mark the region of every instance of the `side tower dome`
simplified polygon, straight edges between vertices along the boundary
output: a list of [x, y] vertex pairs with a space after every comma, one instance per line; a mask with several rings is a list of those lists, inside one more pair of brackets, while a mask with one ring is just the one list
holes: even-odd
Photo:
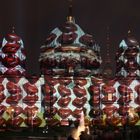
[[139, 77], [140, 75], [140, 69], [139, 71], [140, 63], [140, 49], [139, 44], [135, 38], [130, 34], [130, 30], [128, 33], [128, 37], [121, 41], [121, 43], [120, 43], [118, 51], [116, 55], [116, 74], [117, 76], [128, 77], [126, 76], [135, 77]]
[[5, 38], [3, 39], [2, 46], [0, 49], [0, 56], [1, 60], [0, 65], [0, 70], [1, 74], [3, 74], [9, 76], [19, 75], [20, 76], [25, 74], [25, 58], [26, 60], [25, 52], [22, 39], [17, 35], [16, 35], [13, 27], [12, 33], [7, 34]]
[[54, 29], [47, 38], [44, 45], [41, 46], [41, 53], [39, 61], [40, 61], [42, 74], [61, 75], [71, 75], [84, 76], [99, 74], [99, 69], [101, 62], [100, 52], [100, 48], [95, 42], [95, 41], [91, 35], [85, 33], [75, 22], [74, 18], [71, 13], [72, 13], [71, 10], [72, 6], [70, 6], [69, 14], [67, 18], [67, 20], [63, 25], [59, 27]]

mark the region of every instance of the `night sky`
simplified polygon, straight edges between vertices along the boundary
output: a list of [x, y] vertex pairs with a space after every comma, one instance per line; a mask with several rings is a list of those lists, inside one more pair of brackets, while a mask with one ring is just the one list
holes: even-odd
[[[0, 41], [2, 41], [4, 35], [11, 31], [12, 26], [15, 26], [15, 30], [18, 35], [23, 39], [27, 55], [27, 59], [26, 68], [30, 74], [34, 74], [39, 73], [39, 66], [38, 59], [40, 52], [40, 47], [51, 30], [52, 30], [56, 27], [62, 25], [66, 21], [66, 17], [68, 13], [68, 0], [4, 0], [0, 2]], [[123, 38], [127, 36], [127, 31], [130, 29], [132, 33], [140, 43], [140, 1], [132, 0], [77, 0], [73, 0], [73, 11], [76, 23], [82, 28], [85, 32], [93, 35], [96, 41], [101, 47], [101, 52], [103, 60], [104, 60], [106, 52], [106, 42], [107, 26], [111, 27], [110, 28], [110, 46], [111, 58], [113, 67], [115, 67], [114, 56], [115, 52], [118, 47], [119, 43]]]

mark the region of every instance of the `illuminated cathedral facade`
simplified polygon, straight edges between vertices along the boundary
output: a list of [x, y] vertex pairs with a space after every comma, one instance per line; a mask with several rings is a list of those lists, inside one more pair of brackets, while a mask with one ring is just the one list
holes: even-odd
[[11, 126], [18, 127], [43, 127], [47, 125], [69, 125], [70, 120], [75, 121], [79, 119], [83, 111], [85, 113], [85, 117], [89, 124], [90, 125], [111, 125], [119, 126], [127, 123], [133, 125], [139, 125], [140, 121], [139, 117], [140, 113], [140, 83], [139, 79], [140, 75], [140, 49], [139, 44], [135, 38], [130, 33], [121, 41], [116, 54], [116, 73], [114, 77], [110, 77], [111, 70], [108, 66], [102, 71], [100, 67], [102, 62], [100, 51], [100, 46], [97, 44], [92, 35], [85, 33], [75, 21], [74, 17], [70, 13], [67, 18], [66, 22], [61, 26], [54, 29], [49, 35], [41, 47], [41, 51], [39, 59], [40, 64], [41, 76], [39, 77], [34, 75], [30, 76], [27, 76], [25, 66], [26, 56], [23, 42], [21, 38], [17, 35], [13, 29], [12, 33], [7, 34], [2, 43], [0, 50], [0, 127], [7, 127]]

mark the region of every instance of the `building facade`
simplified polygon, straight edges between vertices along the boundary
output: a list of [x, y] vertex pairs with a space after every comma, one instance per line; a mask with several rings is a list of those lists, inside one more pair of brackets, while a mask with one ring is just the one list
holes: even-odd
[[34, 75], [30, 76], [26, 75], [25, 63], [26, 57], [22, 39], [14, 32], [14, 30], [3, 39], [2, 47], [0, 49], [0, 92], [0, 127], [7, 127], [11, 126], [20, 127], [43, 127], [47, 125], [69, 125], [70, 121], [74, 121], [79, 120], [82, 112], [85, 112], [85, 118], [90, 125], [114, 125], [118, 126], [128, 123], [132, 125], [139, 125], [140, 99], [140, 83], [139, 79], [140, 73], [139, 66], [140, 68], [140, 51], [139, 44], [133, 36], [129, 34], [120, 44], [116, 56], [116, 76], [112, 78], [106, 76], [104, 77], [100, 68], [102, 61], [100, 54], [100, 48], [94, 39], [93, 36], [86, 33], [77, 25], [73, 16], [69, 14], [65, 23], [61, 26], [54, 29], [49, 35], [41, 47], [41, 52], [39, 60], [40, 64], [41, 73], [40, 77]]

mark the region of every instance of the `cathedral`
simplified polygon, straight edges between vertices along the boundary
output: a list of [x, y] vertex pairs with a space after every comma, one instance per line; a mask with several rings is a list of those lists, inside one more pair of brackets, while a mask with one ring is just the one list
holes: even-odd
[[[79, 120], [82, 112], [84, 112], [86, 122], [91, 126], [98, 125], [103, 125], [121, 126], [125, 124], [134, 125], [140, 125], [140, 92], [140, 49], [139, 44], [129, 30], [128, 36], [124, 37], [118, 46], [118, 49], [116, 54], [116, 67], [115, 76], [112, 77], [112, 70], [108, 64], [111, 63], [108, 50], [107, 51], [107, 59], [105, 62], [106, 67], [102, 70], [101, 67], [103, 61], [100, 54], [100, 47], [92, 35], [84, 32], [77, 23], [72, 13], [72, 7], [70, 4], [69, 13], [64, 24], [59, 27], [57, 27], [53, 30], [51, 32], [44, 42], [40, 49], [41, 50], [39, 60], [41, 73], [40, 77], [35, 75], [28, 75], [25, 68], [26, 60], [26, 55], [24, 45], [22, 39], [15, 32], [14, 27], [11, 32], [4, 37], [0, 51], [0, 127], [7, 127], [11, 126], [16, 127], [45, 127], [46, 125], [55, 126], [66, 126], [70, 125], [70, 122]], [[108, 42], [109, 44], [109, 37], [107, 37]]]

